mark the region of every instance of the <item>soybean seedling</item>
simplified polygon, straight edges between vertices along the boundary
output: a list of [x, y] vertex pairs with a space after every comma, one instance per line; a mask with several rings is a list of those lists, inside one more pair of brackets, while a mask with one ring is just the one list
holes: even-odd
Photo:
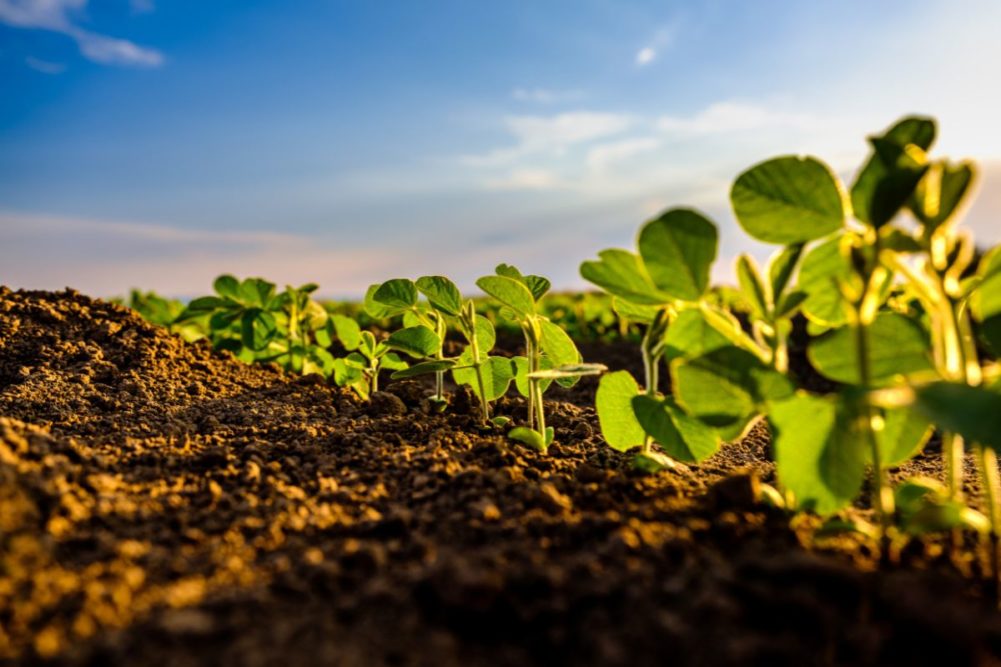
[[581, 376], [599, 374], [606, 368], [599, 364], [584, 364], [576, 346], [566, 332], [540, 313], [539, 302], [550, 288], [550, 281], [540, 276], [523, 274], [513, 266], [502, 264], [497, 266], [495, 275], [480, 277], [476, 286], [505, 306], [507, 317], [517, 322], [523, 332], [526, 356], [515, 358], [515, 384], [528, 401], [528, 415], [527, 426], [517, 427], [508, 432], [508, 437], [542, 452], [546, 452], [554, 439], [554, 430], [546, 425], [543, 394], [553, 380], [564, 386], [572, 386]]
[[377, 341], [372, 332], [361, 330], [355, 319], [339, 314], [332, 314], [329, 319], [337, 337], [349, 354], [342, 358], [335, 359], [333, 363], [333, 375], [336, 385], [349, 387], [363, 400], [368, 400], [372, 394], [379, 390], [379, 374], [382, 369], [399, 370], [407, 368], [408, 364], [392, 351], [385, 341]]

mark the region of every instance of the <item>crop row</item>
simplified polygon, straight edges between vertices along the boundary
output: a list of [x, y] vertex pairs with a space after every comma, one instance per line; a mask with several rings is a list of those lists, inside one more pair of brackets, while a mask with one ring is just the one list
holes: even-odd
[[[553, 441], [542, 396], [553, 382], [570, 387], [583, 375], [602, 374], [595, 401], [604, 440], [614, 449], [633, 453], [636, 467], [651, 472], [700, 462], [762, 421], [771, 429], [777, 486], [762, 486], [762, 499], [791, 511], [809, 511], [830, 518], [825, 530], [853, 530], [877, 537], [886, 552], [890, 540], [927, 532], [973, 530], [989, 536], [996, 576], [1001, 528], [1001, 490], [995, 448], [1001, 446], [1001, 380], [992, 356], [1001, 353], [1001, 247], [979, 252], [970, 233], [957, 225], [975, 179], [975, 166], [929, 156], [937, 130], [933, 119], [909, 116], [869, 140], [872, 150], [849, 188], [825, 164], [812, 157], [783, 156], [760, 163], [740, 174], [731, 187], [732, 210], [745, 233], [778, 249], [763, 269], [746, 254], [737, 260], [738, 289], [710, 289], [709, 280], [718, 249], [718, 227], [702, 213], [674, 207], [640, 227], [636, 250], [608, 249], [580, 266], [581, 275], [606, 293], [573, 298], [548, 294], [550, 281], [503, 264], [476, 283], [493, 304], [466, 298], [447, 277], [396, 278], [370, 287], [356, 316], [327, 309], [312, 298], [315, 284], [277, 292], [275, 285], [259, 278], [219, 277], [213, 294], [181, 305], [138, 294], [133, 299], [147, 315], [191, 338], [203, 335], [245, 361], [274, 361], [297, 373], [322, 373], [366, 399], [377, 390], [381, 370], [399, 379], [425, 374], [435, 378], [434, 404], [446, 411], [445, 375], [478, 396], [483, 423], [543, 453]], [[584, 362], [573, 339], [622, 336], [636, 341], [643, 363], [643, 378]], [[914, 478], [891, 489], [886, 472], [920, 453], [935, 429], [941, 434], [946, 483]], [[789, 367], [789, 340], [795, 320], [806, 320], [809, 365], [836, 389], [826, 393], [808, 392], [804, 378]], [[969, 507], [964, 497], [963, 458], [967, 450], [976, 455], [986, 514]], [[526, 398], [526, 419], [515, 424], [492, 413], [492, 404], [512, 388]], [[842, 511], [856, 500], [870, 476], [875, 523], [845, 519]], [[525, 354], [513, 358], [492, 354], [500, 325], [523, 336]], [[458, 351], [445, 344], [450, 332], [462, 338]], [[662, 370], [667, 370], [669, 392], [658, 392]], [[379, 337], [368, 326], [384, 331], [392, 321], [400, 325]], [[572, 317], [574, 337], [559, 325]]]

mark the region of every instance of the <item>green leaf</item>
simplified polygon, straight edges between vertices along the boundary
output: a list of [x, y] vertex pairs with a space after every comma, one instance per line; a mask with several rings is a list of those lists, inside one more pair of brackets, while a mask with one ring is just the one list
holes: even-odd
[[213, 284], [213, 289], [219, 296], [230, 299], [234, 301], [241, 301], [240, 281], [231, 275], [225, 274], [216, 278]]
[[945, 382], [937, 382], [916, 389], [915, 409], [933, 422], [941, 429], [962, 435], [968, 442], [1001, 449], [1001, 394], [984, 387], [973, 387], [965, 384]]
[[753, 414], [765, 412], [767, 402], [786, 399], [795, 391], [791, 381], [762, 362], [751, 353], [733, 346], [726, 346], [714, 350], [696, 358], [687, 360], [678, 360], [671, 364], [671, 369], [676, 399], [691, 414], [716, 427], [724, 428], [738, 422], [744, 422]]
[[476, 285], [486, 293], [515, 312], [521, 318], [527, 317], [535, 313], [535, 302], [531, 292], [524, 284], [515, 279], [504, 276], [486, 276], [476, 280]]
[[361, 330], [357, 322], [353, 318], [338, 314], [332, 314], [331, 319], [336, 335], [346, 350], [357, 350], [360, 346], [362, 341]]
[[675, 298], [690, 301], [697, 301], [708, 287], [711, 267], [717, 253], [718, 237], [716, 226], [702, 215], [690, 209], [672, 209], [644, 225], [640, 232], [638, 244], [643, 263], [654, 284], [662, 291]]
[[773, 256], [769, 263], [769, 278], [773, 302], [779, 304], [806, 246], [801, 243], [786, 246]]
[[[930, 343], [925, 332], [919, 323], [901, 314], [883, 311], [877, 314], [876, 318], [867, 331], [871, 381], [874, 386], [889, 383], [895, 376], [933, 369], [933, 365], [930, 356]], [[848, 384], [861, 384], [856, 332], [854, 327], [846, 326], [827, 333], [811, 342], [807, 350], [808, 358], [815, 369], [829, 379]]]
[[373, 300], [385, 307], [399, 312], [410, 309], [416, 306], [418, 301], [418, 290], [414, 282], [408, 279], [392, 279], [381, 284], [372, 295]]
[[620, 319], [647, 325], [651, 324], [657, 316], [660, 307], [656, 306], [644, 305], [638, 304], [616, 296], [612, 300], [612, 309]]
[[606, 249], [598, 253], [599, 260], [586, 261], [581, 264], [580, 271], [582, 277], [613, 295], [628, 302], [650, 306], [663, 304], [671, 301], [673, 297], [660, 291], [653, 282], [638, 255], [619, 249]]
[[989, 347], [997, 355], [1001, 355], [1001, 246], [992, 249], [985, 254], [978, 267], [977, 275], [980, 281], [970, 298], [971, 311], [976, 320], [981, 323], [980, 330]]
[[456, 361], [451, 359], [443, 359], [441, 360], [433, 360], [421, 362], [395, 372], [391, 376], [392, 379], [402, 379], [451, 370], [456, 365]]
[[[523, 356], [518, 356], [510, 358], [515, 372], [514, 379], [517, 391], [523, 396], [527, 398], [529, 394], [529, 383], [528, 374], [529, 362], [527, 358]], [[543, 356], [540, 360], [540, 370], [548, 370], [554, 367], [552, 360]], [[541, 379], [539, 382], [540, 389], [545, 392], [553, 381], [549, 379]]]
[[226, 306], [226, 301], [220, 298], [212, 296], [208, 296], [193, 299], [178, 316], [174, 321], [178, 323], [203, 316], [215, 310]]
[[541, 334], [541, 349], [553, 362], [555, 366], [560, 366], [576, 364], [581, 361], [581, 356], [574, 342], [562, 328], [548, 320], [540, 319], [539, 323]]
[[265, 309], [269, 308], [270, 303], [275, 293], [275, 284], [259, 278], [247, 278], [240, 283], [239, 291], [242, 298], [240, 300], [245, 304], [259, 307]]
[[400, 357], [395, 352], [389, 352], [381, 355], [381, 367], [387, 370], [400, 370], [408, 368], [408, 363]]
[[869, 139], [875, 149], [859, 173], [851, 189], [851, 200], [855, 217], [878, 228], [886, 224], [909, 199], [927, 168], [907, 159], [903, 151], [909, 145], [914, 145], [922, 151], [927, 151], [934, 140], [936, 132], [934, 119], [918, 117], [908, 117], [899, 121], [881, 136]]
[[731, 202], [739, 224], [752, 237], [763, 242], [786, 245], [806, 242], [826, 236], [842, 228], [845, 220], [844, 197], [840, 183], [826, 165], [812, 157], [784, 156], [759, 163], [741, 174], [736, 180], [731, 190]]
[[782, 298], [775, 311], [775, 318], [778, 319], [792, 317], [802, 304], [807, 300], [808, 295], [804, 292], [798, 290], [785, 294]]
[[373, 284], [368, 287], [363, 304], [365, 312], [374, 319], [385, 319], [390, 317], [399, 312], [397, 308], [384, 305], [375, 299], [375, 295], [382, 284]]
[[757, 267], [753, 259], [748, 254], [741, 254], [737, 260], [737, 277], [740, 290], [751, 306], [753, 314], [759, 319], [764, 320], [768, 318], [770, 311], [769, 298]]
[[416, 288], [425, 295], [432, 307], [441, 312], [457, 317], [461, 313], [462, 305], [461, 293], [455, 284], [445, 276], [423, 276], [416, 281]]
[[587, 376], [599, 375], [607, 371], [607, 367], [603, 364], [591, 363], [579, 363], [577, 364], [562, 365], [550, 369], [542, 370], [533, 373], [529, 373], [528, 377], [534, 379], [550, 379], [558, 381], [564, 379], [579, 379], [580, 377]]
[[929, 420], [919, 412], [908, 408], [896, 408], [886, 410], [883, 415], [883, 427], [876, 432], [877, 439], [880, 449], [883, 466], [897, 466], [909, 460], [923, 448], [931, 434], [932, 430]]
[[603, 376], [600, 380], [595, 399], [595, 405], [603, 438], [612, 448], [623, 452], [644, 444], [646, 435], [633, 410], [632, 399], [640, 394], [640, 390], [635, 380], [628, 371], [617, 371]]
[[245, 311], [239, 307], [236, 307], [231, 309], [218, 311], [213, 313], [209, 320], [209, 327], [211, 331], [218, 332], [228, 330], [233, 323], [240, 319]]
[[[514, 364], [510, 358], [500, 357], [489, 357], [481, 363], [481, 369], [483, 374], [484, 388], [487, 394], [486, 400], [491, 401], [495, 400], [506, 394], [515, 373]], [[457, 368], [452, 371], [453, 378], [456, 384], [469, 386], [476, 396], [482, 400], [475, 369], [471, 367]]]
[[525, 283], [536, 302], [540, 300], [551, 288], [551, 283], [548, 279], [541, 276], [533, 275], [528, 275], [523, 277]]
[[668, 455], [683, 462], [694, 463], [700, 462], [715, 453], [719, 445], [719, 439], [715, 431], [698, 420], [686, 414], [668, 398], [659, 399], [640, 394], [632, 399], [632, 405], [637, 419], [647, 434], [651, 436], [664, 450]]
[[803, 305], [803, 313], [811, 322], [827, 327], [838, 327], [846, 321], [845, 305], [837, 283], [849, 277], [851, 270], [850, 263], [840, 250], [840, 237], [835, 237], [820, 244], [814, 248], [804, 257], [799, 273], [798, 286], [808, 295]]
[[244, 346], [254, 351], [264, 350], [277, 334], [277, 326], [274, 316], [268, 312], [255, 307], [243, 312], [241, 319], [241, 339]]
[[516, 427], [508, 432], [507, 437], [523, 444], [534, 450], [544, 453], [548, 450], [548, 445], [546, 436], [532, 429], [525, 427]]
[[425, 358], [434, 356], [441, 348], [442, 342], [438, 335], [426, 326], [419, 325], [402, 329], [392, 333], [385, 343], [391, 348], [405, 353], [414, 358]]
[[665, 356], [669, 360], [677, 358], [699, 356], [715, 349], [729, 345], [731, 341], [707, 321], [702, 311], [697, 309], [682, 310], [668, 328], [664, 341]]
[[794, 494], [801, 508], [810, 509], [821, 515], [830, 515], [852, 502], [859, 492], [865, 473], [866, 455], [862, 439], [850, 430], [851, 419], [840, 413], [837, 401], [805, 394], [798, 394], [791, 398], [771, 405], [769, 419], [773, 433], [773, 448], [778, 476], [783, 486]]

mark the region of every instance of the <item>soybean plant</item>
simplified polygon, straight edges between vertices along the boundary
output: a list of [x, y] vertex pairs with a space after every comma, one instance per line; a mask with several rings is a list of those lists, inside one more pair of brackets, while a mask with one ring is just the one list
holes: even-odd
[[362, 400], [368, 400], [372, 394], [379, 390], [379, 374], [381, 370], [401, 370], [407, 368], [408, 364], [392, 351], [387, 342], [378, 340], [371, 331], [363, 331], [354, 319], [340, 314], [332, 314], [330, 318], [331, 326], [335, 334], [349, 354], [333, 361], [332, 372], [335, 383], [339, 386], [350, 387]]
[[523, 274], [514, 266], [501, 264], [496, 267], [496, 274], [478, 279], [477, 286], [504, 306], [504, 315], [517, 322], [523, 333], [525, 344], [525, 356], [514, 358], [516, 387], [528, 400], [528, 425], [517, 427], [508, 432], [508, 437], [545, 453], [554, 440], [554, 430], [546, 425], [543, 394], [553, 380], [564, 386], [572, 386], [581, 376], [599, 374], [606, 368], [599, 364], [584, 364], [575, 344], [563, 330], [540, 313], [539, 302], [550, 289], [550, 281], [540, 276]]

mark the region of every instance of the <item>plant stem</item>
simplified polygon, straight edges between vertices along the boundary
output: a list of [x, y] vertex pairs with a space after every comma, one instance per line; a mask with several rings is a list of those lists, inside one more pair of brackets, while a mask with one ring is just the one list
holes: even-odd
[[486, 397], [485, 384], [481, 362], [479, 347], [476, 334], [475, 313], [469, 324], [468, 328], [471, 334], [469, 341], [471, 354], [478, 384], [481, 409], [481, 415], [483, 423], [486, 424], [490, 418], [489, 404]]
[[991, 525], [990, 538], [990, 554], [991, 570], [994, 583], [993, 592], [996, 601], [1001, 599], [1001, 555], [998, 550], [999, 536], [1001, 532], [1001, 491], [1001, 476], [998, 469], [997, 457], [995, 451], [989, 447], [977, 446], [978, 454], [984, 485], [984, 493]]
[[893, 511], [893, 500], [890, 489], [885, 478], [885, 472], [882, 462], [882, 458], [874, 426], [875, 415], [868, 394], [871, 387], [871, 380], [868, 329], [868, 323], [864, 321], [860, 307], [855, 325], [859, 379], [863, 393], [860, 419], [864, 437], [870, 447], [873, 466], [873, 506], [879, 518], [881, 550], [884, 559], [887, 553], [886, 544], [890, 516]]
[[[536, 393], [537, 389], [535, 382], [529, 378], [528, 385], [529, 390], [528, 403], [528, 422], [529, 428], [535, 429]], [[526, 349], [526, 356], [528, 360], [528, 370], [529, 374], [535, 372], [537, 367], [537, 362], [533, 343], [529, 333], [526, 329], [525, 333]]]

